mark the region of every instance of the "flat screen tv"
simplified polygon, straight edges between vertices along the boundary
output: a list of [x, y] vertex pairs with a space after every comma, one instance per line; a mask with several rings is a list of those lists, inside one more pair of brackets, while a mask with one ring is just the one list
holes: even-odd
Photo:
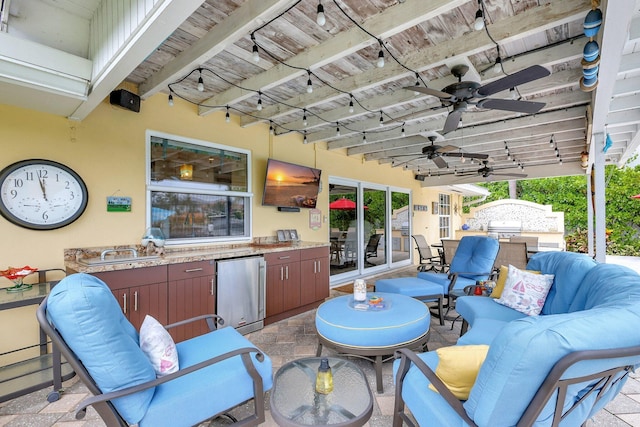
[[266, 176], [262, 202], [263, 206], [274, 206], [282, 208], [315, 208], [319, 189], [321, 170], [312, 167], [304, 166], [272, 159], [268, 159], [266, 171]]

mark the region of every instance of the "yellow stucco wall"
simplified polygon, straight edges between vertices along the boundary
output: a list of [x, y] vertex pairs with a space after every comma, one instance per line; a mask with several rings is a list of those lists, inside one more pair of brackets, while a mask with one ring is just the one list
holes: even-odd
[[[40, 268], [63, 268], [63, 248], [137, 243], [145, 227], [145, 133], [147, 129], [251, 150], [253, 165], [253, 236], [273, 236], [278, 228], [296, 228], [304, 241], [328, 241], [328, 225], [325, 221], [319, 230], [310, 230], [308, 211], [303, 209], [300, 213], [282, 213], [271, 207], [261, 207], [262, 190], [267, 158], [271, 157], [295, 163], [313, 166], [322, 170], [323, 190], [318, 199], [318, 206], [326, 216], [328, 208], [328, 180], [330, 176], [347, 178], [411, 189], [414, 202], [431, 206], [432, 201], [437, 200], [437, 193], [421, 188], [411, 172], [346, 156], [341, 152], [328, 151], [324, 143], [304, 145], [299, 134], [270, 137], [267, 124], [241, 128], [238, 124], [238, 118], [232, 115], [232, 123], [225, 123], [223, 111], [201, 117], [193, 106], [178, 99], [172, 108], [167, 105], [166, 96], [159, 94], [142, 102], [140, 113], [135, 113], [104, 102], [82, 122], [77, 121], [0, 104], [1, 154], [0, 169], [19, 160], [38, 158], [54, 160], [71, 167], [83, 178], [89, 189], [89, 201], [86, 211], [77, 221], [67, 227], [50, 231], [26, 230], [0, 218], [0, 267], [29, 265]], [[0, 312], [0, 353], [37, 343], [38, 331], [34, 315], [35, 307]], [[437, 216], [419, 211], [413, 218], [416, 233], [437, 233]], [[106, 197], [111, 195], [132, 197], [132, 211], [128, 213], [106, 212]], [[0, 357], [0, 366], [10, 363]], [[4, 279], [0, 278], [3, 287], [10, 284]], [[435, 234], [428, 239], [438, 240]]]

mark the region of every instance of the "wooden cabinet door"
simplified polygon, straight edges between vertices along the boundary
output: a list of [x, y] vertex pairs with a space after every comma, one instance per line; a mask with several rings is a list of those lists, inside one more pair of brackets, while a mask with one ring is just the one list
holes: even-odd
[[275, 315], [291, 309], [296, 308], [300, 305], [300, 250], [289, 250], [280, 252], [265, 254], [265, 259], [267, 266], [266, 289], [266, 295], [265, 304], [267, 317]]
[[[215, 261], [200, 261], [170, 265], [168, 273], [169, 278], [168, 287], [168, 323], [173, 323], [201, 315], [215, 313]], [[202, 320], [173, 328], [169, 330], [175, 342], [178, 342], [209, 332], [206, 322]]]
[[124, 314], [138, 331], [147, 313], [154, 317], [163, 325], [167, 324], [167, 266], [157, 266], [96, 273], [92, 274], [105, 282], [111, 290], [119, 304]]
[[329, 255], [328, 248], [323, 247], [301, 250], [301, 304], [304, 305], [323, 300], [329, 296]]

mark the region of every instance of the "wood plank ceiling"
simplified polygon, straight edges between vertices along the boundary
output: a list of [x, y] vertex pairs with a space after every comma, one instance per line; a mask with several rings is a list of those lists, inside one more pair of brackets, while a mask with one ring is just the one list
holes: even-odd
[[[241, 127], [270, 122], [276, 135], [298, 131], [308, 144], [326, 143], [327, 149], [410, 170], [429, 186], [515, 178], [582, 174], [581, 153], [589, 149], [594, 92], [581, 90], [583, 49], [588, 40], [583, 33], [583, 21], [593, 2], [588, 0], [298, 0], [207, 0], [131, 72], [125, 80], [138, 86], [143, 99], [161, 91], [177, 102], [197, 103], [200, 116], [223, 110], [239, 118]], [[443, 132], [447, 117], [455, 106], [433, 95], [406, 89], [416, 84], [440, 91], [458, 81], [451, 70], [462, 64], [468, 69], [461, 80], [485, 85], [538, 64], [551, 74], [492, 94], [490, 98], [542, 102], [545, 107], [533, 114], [493, 109], [477, 104], [481, 97], [471, 97], [455, 131]], [[620, 132], [612, 132], [615, 142], [607, 154], [607, 161], [615, 164], [627, 158], [630, 146], [638, 144], [638, 104], [635, 97], [617, 102], [632, 117], [619, 121]], [[638, 70], [635, 35], [623, 49], [630, 59], [622, 62], [629, 89], [616, 88], [614, 96], [635, 95]], [[433, 143], [449, 154], [434, 160], [423, 154], [423, 148]], [[485, 26], [480, 31], [473, 28], [478, 9], [483, 11]], [[473, 154], [484, 157], [491, 171], [484, 177], [481, 160], [472, 160]], [[317, 9], [321, 3], [327, 21], [322, 26], [317, 23]], [[499, 55], [504, 70], [496, 74], [493, 69]], [[376, 66], [381, 50], [385, 57], [384, 67]], [[637, 4], [627, 12], [637, 18]], [[254, 45], [258, 48], [259, 61], [253, 60]], [[202, 77], [203, 91], [198, 90], [198, 78]], [[606, 0], [601, 7], [606, 13]]]

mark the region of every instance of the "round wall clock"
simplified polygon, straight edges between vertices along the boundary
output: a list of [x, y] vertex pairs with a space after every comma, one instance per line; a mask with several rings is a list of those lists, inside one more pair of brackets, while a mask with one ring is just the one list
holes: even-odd
[[79, 175], [67, 166], [53, 161], [40, 159], [30, 159], [14, 163], [4, 168], [0, 173], [0, 214], [12, 223], [26, 228], [38, 230], [50, 230], [65, 226], [76, 220], [85, 210], [88, 200], [88, 192], [85, 184]]

